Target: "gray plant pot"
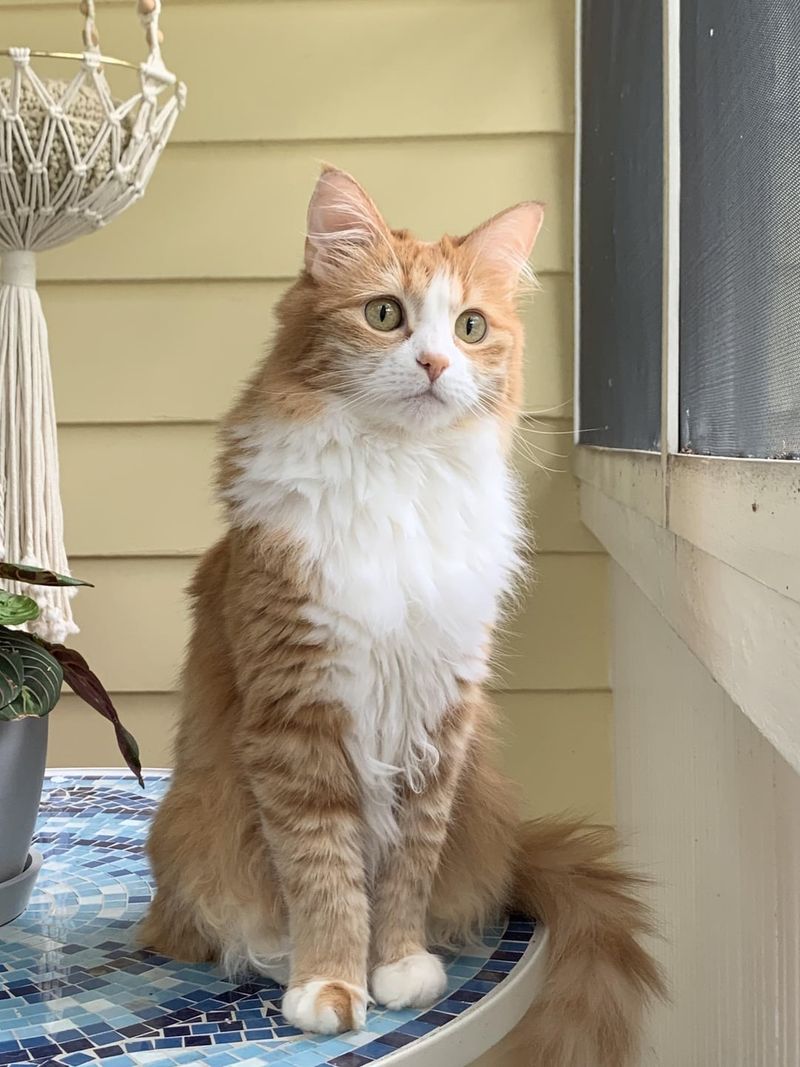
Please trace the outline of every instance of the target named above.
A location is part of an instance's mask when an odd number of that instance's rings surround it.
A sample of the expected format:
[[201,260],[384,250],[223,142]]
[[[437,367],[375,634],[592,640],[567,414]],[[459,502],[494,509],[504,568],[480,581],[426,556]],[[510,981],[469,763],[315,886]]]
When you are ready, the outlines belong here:
[[46,760],[48,719],[32,717],[10,722],[0,722],[0,926],[17,917],[26,908],[42,859],[31,847],[41,794]]

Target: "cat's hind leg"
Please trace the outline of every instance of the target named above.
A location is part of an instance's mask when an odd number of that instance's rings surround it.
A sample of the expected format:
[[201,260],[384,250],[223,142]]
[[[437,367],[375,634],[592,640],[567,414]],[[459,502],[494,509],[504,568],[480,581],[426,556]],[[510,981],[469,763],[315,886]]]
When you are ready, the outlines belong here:
[[284,982],[286,978],[288,949],[285,911],[261,825],[241,786],[230,779],[217,781],[207,769],[201,773],[179,769],[152,825],[147,849],[157,887],[155,898],[139,932],[139,942],[163,954],[187,961],[218,961],[224,973],[234,976],[256,971]]
[[160,954],[189,962],[208,962],[220,958],[220,945],[211,928],[201,920],[197,910],[199,899],[197,891],[197,857],[195,849],[200,849],[194,822],[187,819],[187,794],[174,782],[154,818],[147,845],[147,853],[156,883],[156,893],[148,911],[137,932],[137,938],[143,946]]

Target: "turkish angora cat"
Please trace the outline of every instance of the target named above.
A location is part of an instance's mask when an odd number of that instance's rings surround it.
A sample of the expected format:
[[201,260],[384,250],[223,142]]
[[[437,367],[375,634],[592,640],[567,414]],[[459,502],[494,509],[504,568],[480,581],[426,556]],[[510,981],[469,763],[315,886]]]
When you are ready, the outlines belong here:
[[549,931],[549,977],[530,1020],[530,1062],[545,1067],[621,1067],[634,1057],[642,1003],[660,986],[656,967],[636,940],[649,926],[635,883],[614,861],[611,833],[551,819],[521,824],[509,786],[492,764],[494,710],[485,693],[493,628],[520,571],[521,522],[508,449],[521,399],[523,337],[515,297],[543,217],[542,205],[526,202],[499,214],[467,235],[428,243],[389,228],[368,196],[349,174],[326,168],[310,200],[304,269],[281,301],[276,343],[224,423],[219,483],[229,531],[205,556],[193,581],[194,629],[184,674],[183,705],[172,783],[152,828],[148,849],[158,889],[142,938],[161,952],[184,959],[220,960],[229,973],[252,967],[288,983],[282,1010],[291,1024],[328,1034],[363,1026],[368,998],[394,1009],[432,1004],[445,993],[445,970],[427,945],[462,943],[498,914],[512,907],[543,919]]

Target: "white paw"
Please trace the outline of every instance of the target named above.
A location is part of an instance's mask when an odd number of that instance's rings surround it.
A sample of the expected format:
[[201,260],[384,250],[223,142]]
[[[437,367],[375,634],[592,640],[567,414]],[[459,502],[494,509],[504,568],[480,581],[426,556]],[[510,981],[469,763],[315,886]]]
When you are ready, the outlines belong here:
[[282,1011],[287,1022],[301,1030],[324,1034],[336,1034],[344,1031],[363,1029],[366,1017],[367,995],[365,991],[349,983],[336,980],[314,980],[288,989],[283,998]]
[[394,1010],[410,1007],[416,1008],[429,1006],[442,996],[446,989],[447,981],[444,968],[439,958],[427,951],[405,957],[394,963],[377,967],[372,974],[371,987],[374,998],[379,1004]]

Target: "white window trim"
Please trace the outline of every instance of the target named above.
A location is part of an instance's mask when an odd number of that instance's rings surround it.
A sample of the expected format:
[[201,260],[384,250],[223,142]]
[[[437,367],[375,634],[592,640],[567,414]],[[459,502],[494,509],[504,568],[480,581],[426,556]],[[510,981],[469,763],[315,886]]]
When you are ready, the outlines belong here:
[[[680,0],[665,0],[665,99],[664,132],[665,155],[661,453],[642,452],[577,445],[574,466],[580,485],[581,514],[584,522],[732,698],[796,770],[800,771],[800,462],[697,457],[678,453],[679,237],[680,122],[679,99]],[[581,0],[576,0],[575,272],[576,440],[579,427],[580,277],[579,245]]]

